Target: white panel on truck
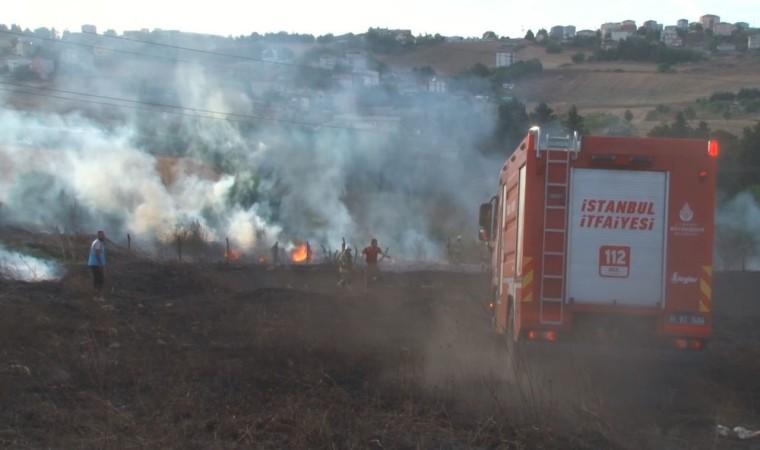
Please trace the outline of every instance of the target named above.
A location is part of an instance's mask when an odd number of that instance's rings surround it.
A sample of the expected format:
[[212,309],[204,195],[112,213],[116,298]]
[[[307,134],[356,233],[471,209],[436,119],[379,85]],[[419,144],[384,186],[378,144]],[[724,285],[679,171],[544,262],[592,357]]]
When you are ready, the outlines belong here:
[[611,304],[646,307],[659,307],[663,298],[663,273],[665,238],[665,218],[668,176],[666,172],[574,168],[571,175],[567,279],[566,298],[580,304]]

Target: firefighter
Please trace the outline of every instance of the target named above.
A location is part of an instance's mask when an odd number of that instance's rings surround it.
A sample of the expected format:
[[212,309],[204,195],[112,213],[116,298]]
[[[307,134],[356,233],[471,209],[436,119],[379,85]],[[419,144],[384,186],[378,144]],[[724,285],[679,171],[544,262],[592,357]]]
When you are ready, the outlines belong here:
[[338,266],[340,277],[340,279],[337,284],[342,287],[350,287],[350,276],[353,266],[353,257],[352,250],[350,246],[346,246],[343,251],[339,254],[338,259]]

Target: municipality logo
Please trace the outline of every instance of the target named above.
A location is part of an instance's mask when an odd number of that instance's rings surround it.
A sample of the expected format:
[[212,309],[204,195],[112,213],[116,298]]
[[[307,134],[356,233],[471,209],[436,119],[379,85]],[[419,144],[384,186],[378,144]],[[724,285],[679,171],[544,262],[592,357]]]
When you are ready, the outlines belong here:
[[690,222],[693,218],[694,214],[688,202],[686,202],[681,209],[679,213],[679,215],[680,219],[684,222]]

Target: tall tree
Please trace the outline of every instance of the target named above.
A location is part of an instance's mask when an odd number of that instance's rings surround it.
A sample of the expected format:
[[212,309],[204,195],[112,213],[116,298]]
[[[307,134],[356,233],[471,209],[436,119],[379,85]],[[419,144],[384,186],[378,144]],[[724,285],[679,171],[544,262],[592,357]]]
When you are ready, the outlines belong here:
[[588,131],[584,123],[584,117],[579,114],[575,105],[571,105],[571,106],[563,122],[566,129],[569,133],[576,132],[580,134],[588,134]]
[[533,111],[530,115],[530,120],[533,121],[535,125],[541,126],[549,124],[557,120],[557,118],[554,112],[546,103],[542,101],[535,107]]

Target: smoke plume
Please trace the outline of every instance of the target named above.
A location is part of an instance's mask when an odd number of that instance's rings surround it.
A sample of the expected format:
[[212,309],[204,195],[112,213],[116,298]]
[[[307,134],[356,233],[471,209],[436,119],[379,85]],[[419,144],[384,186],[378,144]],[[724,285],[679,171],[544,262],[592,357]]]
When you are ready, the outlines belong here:
[[136,60],[105,71],[84,64],[59,75],[52,87],[69,99],[34,97],[32,88],[9,94],[5,101],[34,98],[35,108],[0,110],[0,223],[41,230],[90,233],[103,228],[112,240],[125,242],[127,233],[145,250],[183,226],[196,226],[211,241],[230,240],[237,247],[250,251],[302,241],[335,249],[344,237],[349,244],[364,245],[374,236],[399,259],[442,258],[444,241],[452,234],[475,238],[478,204],[493,195],[503,155],[489,161],[478,153],[477,146],[492,135],[494,124],[493,104],[445,94],[432,95],[423,90],[404,98],[404,109],[367,107],[382,96],[382,88],[349,87],[306,90],[282,84],[292,67],[246,67],[246,77],[233,76],[216,66],[157,63]]

